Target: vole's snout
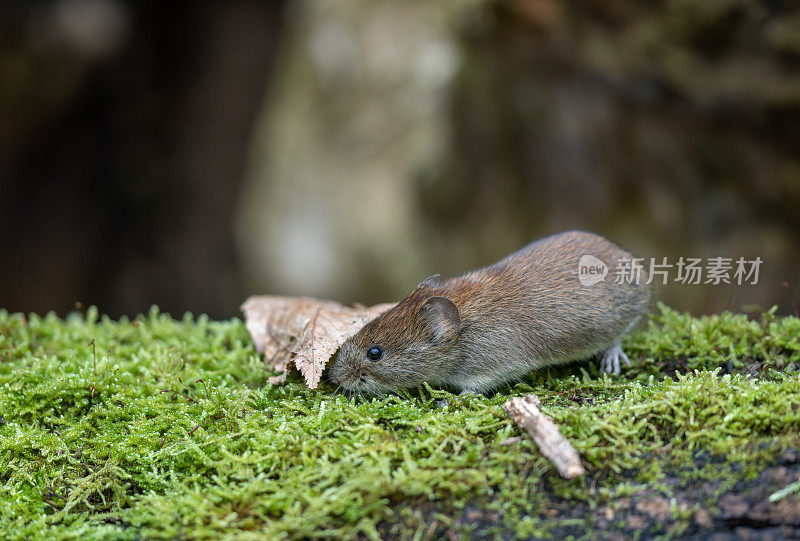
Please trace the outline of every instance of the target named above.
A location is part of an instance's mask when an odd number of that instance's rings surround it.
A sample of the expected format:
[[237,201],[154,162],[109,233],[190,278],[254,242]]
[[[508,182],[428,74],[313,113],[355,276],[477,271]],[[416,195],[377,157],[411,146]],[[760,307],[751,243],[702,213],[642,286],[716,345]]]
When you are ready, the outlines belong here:
[[355,380],[358,376],[356,368],[350,363],[345,362],[341,350],[334,360],[329,373],[330,381],[335,384],[348,388],[351,382]]
[[348,391],[352,391],[374,393],[381,393],[380,385],[367,375],[367,368],[361,360],[360,352],[351,343],[346,342],[340,350],[331,368],[330,375],[331,381],[339,387]]

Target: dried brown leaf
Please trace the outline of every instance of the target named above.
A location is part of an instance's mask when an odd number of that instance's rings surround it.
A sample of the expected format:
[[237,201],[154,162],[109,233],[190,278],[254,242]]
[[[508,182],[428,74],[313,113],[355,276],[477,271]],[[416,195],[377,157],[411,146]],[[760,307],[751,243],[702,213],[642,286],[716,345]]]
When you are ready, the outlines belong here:
[[393,302],[370,307],[360,305],[348,306],[336,302],[302,297],[266,296],[252,296],[240,307],[245,315],[245,323],[258,351],[263,352],[265,360],[270,367],[282,373],[268,379],[272,383],[283,383],[292,362],[304,377],[309,388],[317,388],[323,369],[330,358],[347,338],[355,333],[367,322],[394,306]]

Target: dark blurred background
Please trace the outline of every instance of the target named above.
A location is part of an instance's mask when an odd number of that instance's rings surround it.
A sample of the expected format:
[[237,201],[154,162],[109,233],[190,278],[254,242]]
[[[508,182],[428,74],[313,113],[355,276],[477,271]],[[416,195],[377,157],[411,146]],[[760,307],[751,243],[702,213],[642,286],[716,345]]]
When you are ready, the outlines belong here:
[[311,295],[370,303],[398,298],[429,274],[452,275],[490,263],[536,238],[578,227],[602,233],[642,257],[762,257],[757,286],[659,286],[657,296],[674,307],[699,313],[765,309],[777,303],[782,313],[796,313],[800,298],[800,7],[790,1],[458,0],[173,2],[105,0],[6,1],[0,4],[0,307],[13,311],[64,312],[94,304],[112,316],[146,311],[152,303],[178,316],[187,310],[220,318],[237,315],[239,304],[252,293]]

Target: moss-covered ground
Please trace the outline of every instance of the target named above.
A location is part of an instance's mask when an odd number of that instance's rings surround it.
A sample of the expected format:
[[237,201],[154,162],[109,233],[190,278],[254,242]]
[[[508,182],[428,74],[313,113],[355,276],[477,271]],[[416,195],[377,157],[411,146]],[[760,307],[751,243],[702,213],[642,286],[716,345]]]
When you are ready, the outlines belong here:
[[[274,387],[240,320],[215,322],[203,317],[176,320],[153,309],[149,315],[114,321],[90,311],[63,319],[0,313],[0,537],[12,539],[169,539],[358,537],[363,538],[520,537],[524,538],[689,536],[719,530],[734,532],[756,508],[768,517],[755,526],[786,527],[797,507],[800,436],[800,318],[730,314],[696,318],[661,307],[624,345],[634,364],[618,378],[599,375],[595,364],[576,364],[541,372],[490,397],[455,398],[444,390],[422,389],[403,396],[385,396],[349,401],[325,385],[310,391],[298,380]],[[588,475],[572,481],[562,480],[500,408],[509,396],[534,393],[583,457]],[[750,494],[743,511],[727,510],[723,504]]]

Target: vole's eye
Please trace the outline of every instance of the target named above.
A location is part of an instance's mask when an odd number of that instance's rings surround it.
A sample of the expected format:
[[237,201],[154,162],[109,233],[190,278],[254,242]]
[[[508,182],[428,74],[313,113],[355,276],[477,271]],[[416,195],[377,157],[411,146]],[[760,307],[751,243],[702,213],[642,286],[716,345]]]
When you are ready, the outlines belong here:
[[372,346],[368,348],[366,356],[369,360],[373,361],[377,361],[382,358],[384,353],[382,348],[378,346]]

